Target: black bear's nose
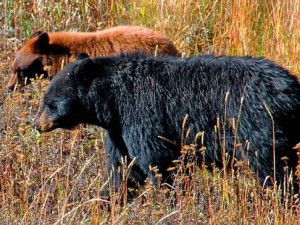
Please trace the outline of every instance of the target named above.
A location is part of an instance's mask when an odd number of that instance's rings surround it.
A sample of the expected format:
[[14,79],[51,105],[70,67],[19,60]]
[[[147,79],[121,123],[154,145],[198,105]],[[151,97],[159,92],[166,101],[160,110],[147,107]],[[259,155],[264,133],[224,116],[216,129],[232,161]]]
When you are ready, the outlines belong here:
[[34,120],[34,128],[40,132],[48,132],[58,127],[56,125],[55,123],[49,115],[46,110],[43,109],[39,111],[35,119]]
[[41,132],[41,127],[39,121],[39,116],[37,116],[34,120],[32,127],[36,130],[40,132]]

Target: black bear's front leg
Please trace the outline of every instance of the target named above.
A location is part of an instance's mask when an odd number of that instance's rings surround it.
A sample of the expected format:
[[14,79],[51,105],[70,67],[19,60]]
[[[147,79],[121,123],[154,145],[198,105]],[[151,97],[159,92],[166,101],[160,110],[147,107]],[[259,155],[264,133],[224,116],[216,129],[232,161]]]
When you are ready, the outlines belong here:
[[[107,170],[108,176],[110,179],[109,183],[104,193],[107,196],[109,196],[109,189],[110,189],[117,193],[124,194],[124,188],[128,187],[130,189],[134,190],[144,183],[146,176],[137,165],[135,162],[128,172],[126,169],[127,167],[132,160],[128,155],[128,152],[126,146],[123,141],[121,137],[118,137],[108,131],[105,143],[106,156]],[[125,156],[127,159],[127,165],[122,165],[122,159],[125,163]],[[128,197],[133,197],[133,194],[128,192]],[[124,172],[128,173],[125,177],[123,173]],[[123,186],[122,184],[123,181]]]
[[122,177],[121,163],[121,159],[123,156],[117,146],[111,139],[109,134],[108,134],[105,141],[106,159],[108,178],[110,179],[109,186],[113,191],[118,192],[120,189],[121,184],[123,175]]

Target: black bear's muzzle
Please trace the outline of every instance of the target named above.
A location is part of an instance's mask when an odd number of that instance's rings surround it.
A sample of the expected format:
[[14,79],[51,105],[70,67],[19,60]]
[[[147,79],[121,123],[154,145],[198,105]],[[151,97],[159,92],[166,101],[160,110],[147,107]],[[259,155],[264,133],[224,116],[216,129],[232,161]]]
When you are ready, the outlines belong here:
[[56,128],[55,123],[51,119],[45,110],[41,111],[40,111],[34,121],[34,128],[40,132],[48,132]]

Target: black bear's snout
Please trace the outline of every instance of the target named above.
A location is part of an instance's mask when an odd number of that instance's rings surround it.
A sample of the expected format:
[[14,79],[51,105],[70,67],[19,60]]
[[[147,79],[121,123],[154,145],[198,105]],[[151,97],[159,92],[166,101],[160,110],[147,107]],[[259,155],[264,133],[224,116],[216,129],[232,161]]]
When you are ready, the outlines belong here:
[[45,110],[39,112],[34,121],[34,128],[40,132],[47,132],[52,130],[55,129],[55,124],[51,119]]
[[33,125],[33,128],[40,132],[42,132],[41,129],[41,127],[39,123],[39,119],[37,116],[34,121],[32,127]]

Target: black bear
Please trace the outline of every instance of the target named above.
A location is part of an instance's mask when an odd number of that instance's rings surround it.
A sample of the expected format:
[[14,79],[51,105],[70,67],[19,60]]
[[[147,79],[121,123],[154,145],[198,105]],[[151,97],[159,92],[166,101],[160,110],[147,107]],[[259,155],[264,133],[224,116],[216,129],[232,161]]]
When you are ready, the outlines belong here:
[[[275,178],[281,184],[284,180],[284,168],[287,164],[290,170],[295,170],[297,163],[297,152],[291,148],[300,141],[300,86],[295,76],[272,62],[262,58],[203,55],[183,59],[169,56],[153,58],[136,53],[117,56],[82,59],[66,66],[51,82],[44,97],[42,107],[35,120],[37,130],[44,132],[59,128],[69,129],[80,123],[99,125],[107,131],[106,149],[108,170],[113,172],[115,190],[119,188],[122,174],[118,172],[122,157],[126,155],[129,160],[136,158],[135,164],[130,173],[129,180],[142,184],[147,177],[156,183],[156,179],[149,166],[157,166],[163,180],[169,182],[170,173],[167,169],[173,165],[172,161],[180,157],[182,138],[182,121],[188,115],[185,125],[189,132],[186,142],[192,144],[198,131],[203,131],[203,140],[197,141],[196,146],[202,144],[206,147],[205,162],[213,162],[220,166],[224,165],[223,154],[224,149],[231,160],[243,160],[248,162],[255,173],[259,175],[260,182],[263,183],[267,177]],[[199,153],[199,163],[203,159],[203,155]],[[222,130],[216,131],[217,122]],[[268,179],[267,185],[272,184],[272,179]],[[277,172],[274,177],[274,166]],[[284,156],[287,160],[281,160]]]

